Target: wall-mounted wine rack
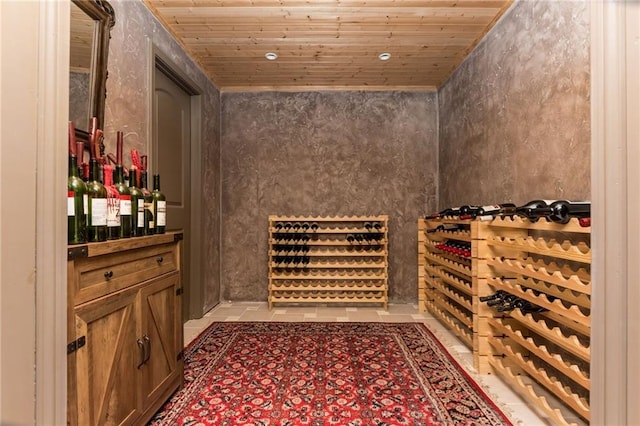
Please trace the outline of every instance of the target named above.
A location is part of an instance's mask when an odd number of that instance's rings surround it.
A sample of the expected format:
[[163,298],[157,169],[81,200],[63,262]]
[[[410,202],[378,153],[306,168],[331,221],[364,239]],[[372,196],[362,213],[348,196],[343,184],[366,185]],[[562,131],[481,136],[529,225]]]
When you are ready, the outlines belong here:
[[269,309],[276,303],[333,303],[382,304],[386,310],[388,301],[388,216],[383,215],[366,217],[291,217],[269,216]]
[[[428,310],[473,349],[474,365],[480,373],[496,373],[556,425],[587,424],[590,418],[589,401],[591,260],[590,227],[582,227],[576,218],[564,225],[548,222],[544,219],[534,222],[517,217],[500,217],[487,222],[472,220],[462,221],[451,218],[418,221],[419,257],[419,306],[421,311]],[[528,305],[528,311],[517,308],[502,313],[479,299],[499,291]],[[471,243],[471,258],[456,256],[442,250],[444,241]],[[457,224],[460,229],[438,231],[438,226]]]

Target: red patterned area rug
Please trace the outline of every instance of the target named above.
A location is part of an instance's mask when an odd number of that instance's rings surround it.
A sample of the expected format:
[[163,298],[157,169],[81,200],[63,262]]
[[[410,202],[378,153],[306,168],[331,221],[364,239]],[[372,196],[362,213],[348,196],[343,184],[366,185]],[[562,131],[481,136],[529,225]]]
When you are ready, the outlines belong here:
[[335,323],[225,322],[212,324],[185,350],[185,386],[172,397],[151,421],[150,425],[379,425],[513,425],[510,421],[451,356],[431,332],[421,323]]

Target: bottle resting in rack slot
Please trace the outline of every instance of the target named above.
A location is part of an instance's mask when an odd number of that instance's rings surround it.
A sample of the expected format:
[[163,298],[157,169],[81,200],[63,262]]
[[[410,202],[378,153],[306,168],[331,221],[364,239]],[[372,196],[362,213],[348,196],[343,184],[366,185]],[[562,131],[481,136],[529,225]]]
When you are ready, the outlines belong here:
[[154,181],[154,189],[152,193],[153,203],[153,207],[155,222],[155,234],[165,234],[166,221],[167,209],[166,199],[165,195],[161,192],[160,187],[160,175],[156,173],[153,177]]
[[490,295],[478,297],[481,302],[488,302],[494,300],[499,300],[501,299],[508,294],[506,291],[502,290],[497,290],[496,292]]
[[437,219],[445,217],[451,216],[455,217],[460,215],[460,207],[453,207],[451,208],[447,208],[437,213],[432,214],[428,215],[425,216],[425,219]]
[[477,218],[482,221],[485,220],[490,220],[497,216],[511,216],[515,214],[517,206],[511,203],[503,203],[499,204],[480,206],[473,218]]
[[465,229],[459,224],[440,224],[434,228],[427,230],[427,233],[444,232],[453,232]]
[[82,148],[76,143],[74,123],[69,122],[69,146],[68,179],[67,209],[68,219],[68,244],[77,244],[86,242],[85,205],[85,201],[87,201],[87,190],[84,181],[80,178],[78,173],[77,150]]
[[521,206],[516,207],[515,214],[528,218],[531,222],[535,222],[544,215],[540,209],[548,206],[556,200],[533,200]]
[[590,217],[591,213],[591,205],[590,201],[579,201],[581,202],[563,200],[559,200],[552,203],[549,207],[549,212],[547,216],[551,221],[563,224],[569,223],[571,217],[584,218]]

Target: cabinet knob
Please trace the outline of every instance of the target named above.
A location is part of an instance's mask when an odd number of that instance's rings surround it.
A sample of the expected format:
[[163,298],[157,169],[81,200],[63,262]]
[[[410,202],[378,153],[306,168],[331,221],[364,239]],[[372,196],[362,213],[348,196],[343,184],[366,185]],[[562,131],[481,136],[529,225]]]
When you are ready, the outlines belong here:
[[164,259],[163,258],[162,256],[159,256],[156,260],[158,264],[162,264]]
[[113,271],[109,270],[110,271],[105,271],[104,273],[104,277],[108,279],[112,278],[113,276]]

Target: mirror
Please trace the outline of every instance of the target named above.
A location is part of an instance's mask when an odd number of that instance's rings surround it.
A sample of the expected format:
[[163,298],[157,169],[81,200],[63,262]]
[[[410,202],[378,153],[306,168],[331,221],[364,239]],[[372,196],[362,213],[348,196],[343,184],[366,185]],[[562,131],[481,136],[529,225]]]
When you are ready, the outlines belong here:
[[110,31],[115,23],[115,14],[110,4],[105,0],[72,0],[70,16],[70,65],[69,88],[69,120],[74,122],[77,136],[80,140],[88,140],[89,121],[91,117],[97,117],[99,127],[104,126],[104,112],[106,92],[107,65]]

